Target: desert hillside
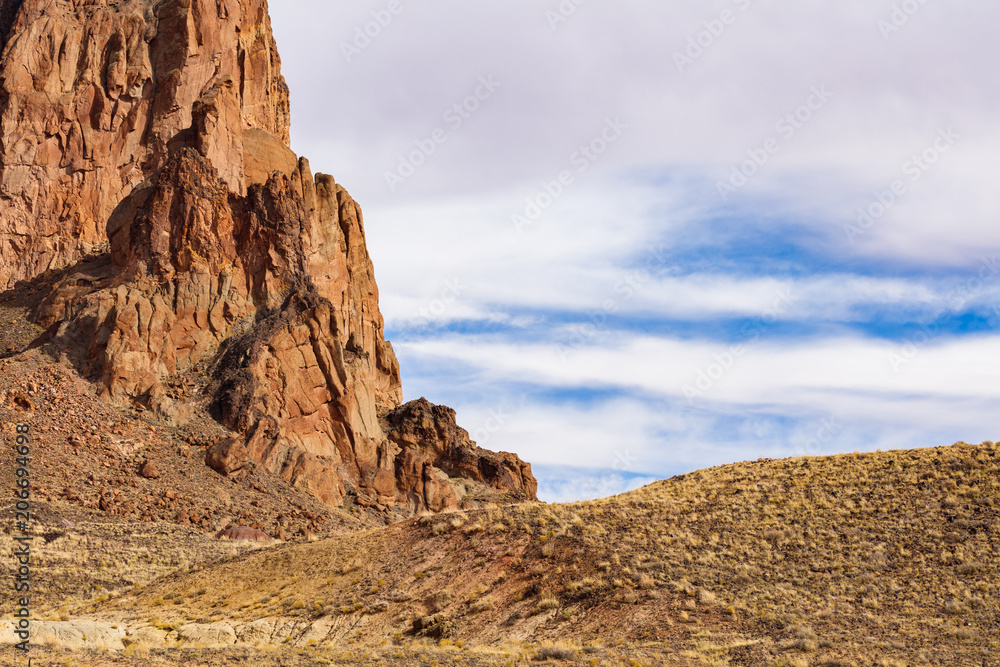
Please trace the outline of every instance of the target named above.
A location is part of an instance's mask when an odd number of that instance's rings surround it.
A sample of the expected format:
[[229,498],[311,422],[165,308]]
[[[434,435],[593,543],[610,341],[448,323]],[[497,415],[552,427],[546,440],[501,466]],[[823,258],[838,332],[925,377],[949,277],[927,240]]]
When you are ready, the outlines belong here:
[[[984,665],[999,651],[997,508],[1000,501],[1000,446],[961,444],[933,449],[740,463],[676,477],[615,498],[563,505],[524,504],[417,518],[387,527],[224,555],[213,562],[187,563],[152,583],[61,610],[66,617],[108,628],[116,624],[128,648],[108,664],[225,664],[241,655],[266,664],[514,664],[529,659],[561,660],[569,664],[713,665]],[[162,549],[192,547],[178,537],[164,540]]]
[[[540,504],[530,462],[477,446],[452,409],[422,398],[405,402],[399,361],[387,336],[361,206],[333,176],[317,172],[290,147],[291,100],[265,0],[0,0],[0,440],[0,574],[8,584],[31,582],[22,595],[0,595],[0,665],[27,665],[27,656],[13,646],[20,617],[30,617],[31,666],[102,666],[513,665],[531,664],[822,667],[1000,665],[998,516],[1000,459],[994,443],[909,451],[739,463],[684,475],[614,498],[561,505]],[[357,93],[337,84],[337,105],[355,105]]]

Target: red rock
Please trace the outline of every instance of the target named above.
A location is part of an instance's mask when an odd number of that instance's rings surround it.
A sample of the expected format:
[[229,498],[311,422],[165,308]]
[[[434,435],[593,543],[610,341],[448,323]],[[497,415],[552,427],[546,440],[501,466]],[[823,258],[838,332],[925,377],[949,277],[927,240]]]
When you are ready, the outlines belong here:
[[148,479],[158,479],[161,475],[156,467],[152,462],[147,460],[142,463],[139,468],[138,473],[141,477]]
[[457,425],[455,411],[445,406],[436,406],[422,398],[407,404],[388,414],[383,420],[388,438],[402,449],[396,464],[396,481],[398,489],[409,489],[405,499],[412,511],[430,510],[436,512],[454,508],[457,503],[451,484],[451,478],[465,479],[481,482],[521,500],[535,499],[538,484],[532,474],[530,465],[512,454],[502,452],[497,453],[479,448],[470,440],[468,432]]
[[107,243],[103,226],[124,195],[164,164],[171,150],[182,144],[195,147],[212,162],[235,192],[243,192],[243,130],[255,130],[273,136],[280,145],[289,145],[289,94],[281,73],[265,0],[207,0],[50,2],[46,0],[5,1],[0,4],[11,25],[1,37],[8,47],[0,69],[0,99],[5,100],[0,154],[3,164],[0,205],[0,291],[49,269],[67,266]]
[[206,464],[213,469],[223,475],[228,475],[244,468],[249,461],[249,457],[244,442],[230,437],[210,447],[206,454]]
[[536,485],[529,466],[511,454],[496,454],[477,448],[455,422],[454,412],[422,401],[403,406],[398,362],[385,336],[373,266],[367,251],[360,207],[331,176],[316,174],[290,150],[288,98],[264,0],[142,0],[63,3],[0,0],[0,10],[14,11],[0,70],[0,196],[0,289],[54,267],[67,269],[34,313],[54,354],[68,356],[82,373],[95,378],[102,399],[123,407],[150,408],[160,417],[183,425],[196,408],[178,397],[176,376],[206,362],[212,365],[211,397],[214,414],[234,435],[209,446],[204,462],[226,476],[255,465],[332,505],[341,505],[349,490],[418,512],[451,510],[461,503],[459,477],[490,486],[513,499],[535,498]]

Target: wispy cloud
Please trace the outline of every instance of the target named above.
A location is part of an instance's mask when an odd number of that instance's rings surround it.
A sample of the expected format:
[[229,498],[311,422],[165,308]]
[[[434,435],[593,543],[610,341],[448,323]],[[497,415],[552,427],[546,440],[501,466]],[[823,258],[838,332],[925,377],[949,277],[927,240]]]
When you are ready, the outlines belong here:
[[[406,394],[455,405],[462,423],[489,447],[513,450],[538,463],[549,499],[587,496],[602,478],[617,490],[653,477],[743,458],[937,444],[988,437],[997,399],[1000,207],[993,181],[1000,170],[1000,91],[986,69],[1000,54],[993,32],[1000,8],[980,2],[927,3],[900,22],[890,0],[807,4],[719,1],[583,3],[567,15],[554,3],[514,0],[500,4],[404,3],[362,48],[354,42],[384,2],[334,3],[305,0],[271,7],[293,103],[293,148],[311,158],[314,169],[332,172],[362,204],[388,328],[401,360]],[[393,189],[384,175],[447,123],[444,114],[477,90],[486,75],[503,84],[486,97]],[[604,137],[610,118],[621,130]],[[513,223],[530,212],[530,225]]]

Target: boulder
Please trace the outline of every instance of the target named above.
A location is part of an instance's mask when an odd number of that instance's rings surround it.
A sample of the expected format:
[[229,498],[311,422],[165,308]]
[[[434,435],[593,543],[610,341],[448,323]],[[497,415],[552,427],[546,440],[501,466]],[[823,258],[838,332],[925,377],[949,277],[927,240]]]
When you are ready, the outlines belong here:
[[227,476],[244,468],[249,461],[247,450],[243,441],[235,438],[227,438],[211,446],[206,453],[206,464],[221,474]]
[[145,460],[140,466],[138,470],[139,475],[144,478],[154,480],[160,478],[160,473],[156,467],[155,464],[148,460]]

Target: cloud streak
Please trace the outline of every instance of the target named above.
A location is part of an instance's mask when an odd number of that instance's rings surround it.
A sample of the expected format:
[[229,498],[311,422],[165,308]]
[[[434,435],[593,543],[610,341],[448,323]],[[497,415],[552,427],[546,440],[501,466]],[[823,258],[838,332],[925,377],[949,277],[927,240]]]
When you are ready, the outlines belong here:
[[[549,499],[589,496],[601,479],[617,490],[650,478],[743,458],[938,444],[987,437],[995,411],[1000,293],[1000,204],[993,181],[1000,170],[1000,88],[989,70],[1000,54],[993,32],[1000,7],[970,0],[928,3],[852,0],[822,5],[754,0],[592,3],[449,3],[442,0],[340,3],[303,0],[270,8],[292,96],[294,150],[310,157],[314,169],[333,173],[362,204],[388,328],[400,357],[407,397],[423,396],[458,407],[460,420],[492,448],[511,449],[540,464]],[[614,455],[627,449],[637,458],[618,470]],[[499,428],[486,428],[497,409],[511,415]]]

